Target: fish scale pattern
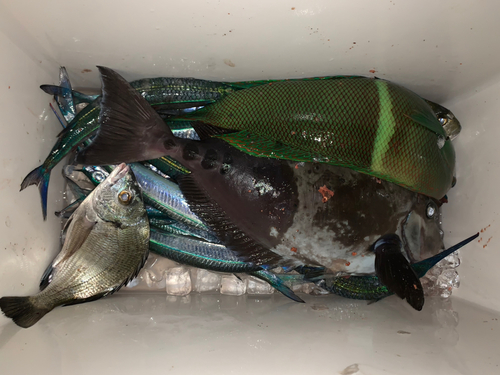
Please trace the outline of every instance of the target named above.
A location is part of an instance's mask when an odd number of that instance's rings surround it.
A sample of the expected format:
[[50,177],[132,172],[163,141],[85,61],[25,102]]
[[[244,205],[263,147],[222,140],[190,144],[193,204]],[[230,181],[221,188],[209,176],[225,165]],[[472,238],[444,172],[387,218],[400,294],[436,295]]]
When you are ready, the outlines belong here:
[[443,197],[451,186],[455,165],[455,154],[450,141],[442,140],[444,145],[438,142],[444,132],[428,104],[416,94],[402,87],[383,80],[360,77],[275,82],[238,91],[188,116],[190,118],[226,129],[240,130],[240,132],[218,136],[236,147],[253,155],[311,162],[318,161],[351,168],[398,184],[414,191],[439,199]]

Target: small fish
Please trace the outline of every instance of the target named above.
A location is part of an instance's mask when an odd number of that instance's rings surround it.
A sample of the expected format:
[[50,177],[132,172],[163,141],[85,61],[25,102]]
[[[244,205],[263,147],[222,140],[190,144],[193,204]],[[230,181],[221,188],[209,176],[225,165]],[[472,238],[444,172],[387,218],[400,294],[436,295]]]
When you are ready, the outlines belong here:
[[[103,84],[102,119],[100,130],[90,146],[78,153],[77,160],[81,164],[107,165],[122,161],[131,162],[157,158],[166,155],[181,163],[190,173],[177,178],[179,187],[192,212],[210,228],[224,245],[236,254],[240,260],[264,267],[323,266],[338,275],[378,275],[394,293],[403,287],[407,302],[417,301],[414,307],[419,308],[418,300],[423,299],[423,290],[407,259],[416,262],[436,254],[443,247],[439,222],[439,202],[432,198],[352,170],[323,163],[305,163],[300,166],[293,162],[272,158],[256,157],[242,152],[219,139],[206,137],[201,130],[200,141],[176,138],[156,112],[123,78],[111,69],[100,67]],[[379,242],[377,248],[385,251],[372,251],[371,246],[388,233],[394,234],[389,243]],[[319,191],[322,186],[334,193],[325,201]],[[399,246],[401,237],[404,247]]]
[[113,293],[137,275],[148,255],[149,227],[140,188],[128,166],[121,164],[91,193],[68,220],[66,239],[61,251],[44,273],[40,285],[41,292],[33,296],[23,297],[0,297],[0,309],[20,327],[27,328],[33,325],[45,315],[57,306],[81,303],[96,300]]
[[249,262],[243,262],[229,249],[222,245],[197,240],[190,237],[166,233],[152,229],[150,241],[150,251],[180,263],[209,270],[218,272],[241,273],[247,273],[267,282],[276,289],[289,298],[297,302],[305,302],[293,293],[281,280],[278,276],[269,271]]

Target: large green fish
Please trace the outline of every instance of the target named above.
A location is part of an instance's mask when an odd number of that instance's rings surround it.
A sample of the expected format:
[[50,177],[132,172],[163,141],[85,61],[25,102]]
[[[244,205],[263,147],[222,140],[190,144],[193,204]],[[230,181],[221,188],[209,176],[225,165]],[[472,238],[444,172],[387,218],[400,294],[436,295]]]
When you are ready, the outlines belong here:
[[[263,84],[233,93],[199,110],[181,117],[211,125],[210,134],[217,135],[232,145],[252,155],[309,162],[317,161],[350,168],[397,184],[416,192],[438,199],[442,199],[453,184],[455,169],[455,152],[447,133],[429,103],[410,90],[385,80],[360,77],[346,77],[340,76],[327,79],[282,81]],[[232,134],[223,134],[233,130]]]
[[[242,130],[219,136],[241,150],[254,155],[308,162],[319,161],[347,167],[400,184],[414,191],[440,199],[450,187],[454,170],[454,152],[450,142],[461,130],[460,123],[449,110],[433,102],[422,99],[410,91],[387,81],[353,76],[335,76],[318,78],[272,81],[255,81],[228,83],[191,79],[159,78],[134,81],[130,84],[156,109],[171,111],[186,103],[190,105],[203,105],[217,101],[217,105],[211,105],[190,115],[187,120],[197,120],[224,128]],[[42,85],[43,90],[54,95],[58,101],[66,103],[74,96],[75,102],[82,101],[91,103],[69,123],[42,166],[35,169],[22,181],[21,190],[34,183],[39,187],[44,218],[46,217],[47,191],[51,169],[79,144],[99,128],[100,97],[89,97],[72,90],[64,71],[60,78],[65,87]],[[209,136],[220,132],[214,127],[197,129]],[[73,111],[60,105],[63,115]],[[419,129],[418,124],[428,128],[429,132]]]

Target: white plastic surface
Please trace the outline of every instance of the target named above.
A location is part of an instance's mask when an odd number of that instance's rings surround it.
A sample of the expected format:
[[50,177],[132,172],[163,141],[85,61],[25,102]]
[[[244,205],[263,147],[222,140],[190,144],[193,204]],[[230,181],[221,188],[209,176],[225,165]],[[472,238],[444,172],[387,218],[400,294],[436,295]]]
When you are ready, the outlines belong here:
[[52,174],[49,195],[49,221],[42,222],[38,190],[34,186],[20,193],[19,185],[25,175],[42,162],[50,150],[60,127],[47,106],[51,98],[37,88],[42,83],[57,83],[59,65],[67,67],[74,86],[98,87],[97,64],[113,67],[129,79],[156,76],[188,76],[219,80],[267,79],[342,74],[376,75],[399,83],[450,108],[460,120],[464,129],[456,141],[458,185],[449,192],[449,203],[444,210],[445,243],[449,246],[485,227],[481,240],[462,249],[461,285],[448,302],[429,298],[420,314],[393,296],[373,305],[332,296],[308,297],[305,305],[292,303],[276,293],[269,297],[243,297],[193,294],[186,297],[122,294],[92,303],[56,309],[27,331],[16,327],[7,319],[0,317],[0,374],[176,373],[183,374],[257,373],[400,374],[500,374],[498,351],[500,327],[500,255],[498,246],[500,201],[497,186],[500,174],[499,78],[500,54],[496,41],[500,32],[500,3],[496,1],[297,1],[201,1],[179,2],[144,0],[136,3],[116,0],[77,2],[59,0],[43,2],[0,0],[0,214],[0,296],[34,294],[42,271],[58,250],[59,222],[50,214],[61,206],[61,178],[58,168]]

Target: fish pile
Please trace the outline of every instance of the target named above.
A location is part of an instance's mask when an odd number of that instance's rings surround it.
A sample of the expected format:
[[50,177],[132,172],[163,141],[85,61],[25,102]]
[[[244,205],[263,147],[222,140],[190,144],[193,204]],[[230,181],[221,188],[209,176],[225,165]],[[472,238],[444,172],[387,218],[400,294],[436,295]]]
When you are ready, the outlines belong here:
[[143,266],[149,251],[181,264],[215,272],[251,275],[264,281],[294,301],[303,302],[292,289],[295,283],[313,283],[322,290],[349,298],[377,301],[395,293],[418,311],[424,306],[424,291],[420,280],[434,265],[477,237],[477,234],[444,251],[439,208],[447,201],[446,193],[455,183],[455,155],[452,143],[462,126],[449,110],[389,81],[355,76],[338,76],[308,79],[225,83],[186,78],[155,78],[129,82],[110,68],[100,67],[102,95],[92,96],[73,90],[65,69],[61,67],[60,86],[44,85],[40,87],[55,98],[64,120],[59,119],[64,127],[45,162],[25,177],[20,189],[37,184],[41,197],[43,219],[47,217],[47,195],[50,172],[63,158],[75,152],[72,163],[63,169],[74,201],[56,215],[67,220],[62,233],[63,248],[42,277],[39,294],[29,297],[1,297],[0,309],[20,327],[30,327],[56,306],[92,301],[112,293],[131,281]]

